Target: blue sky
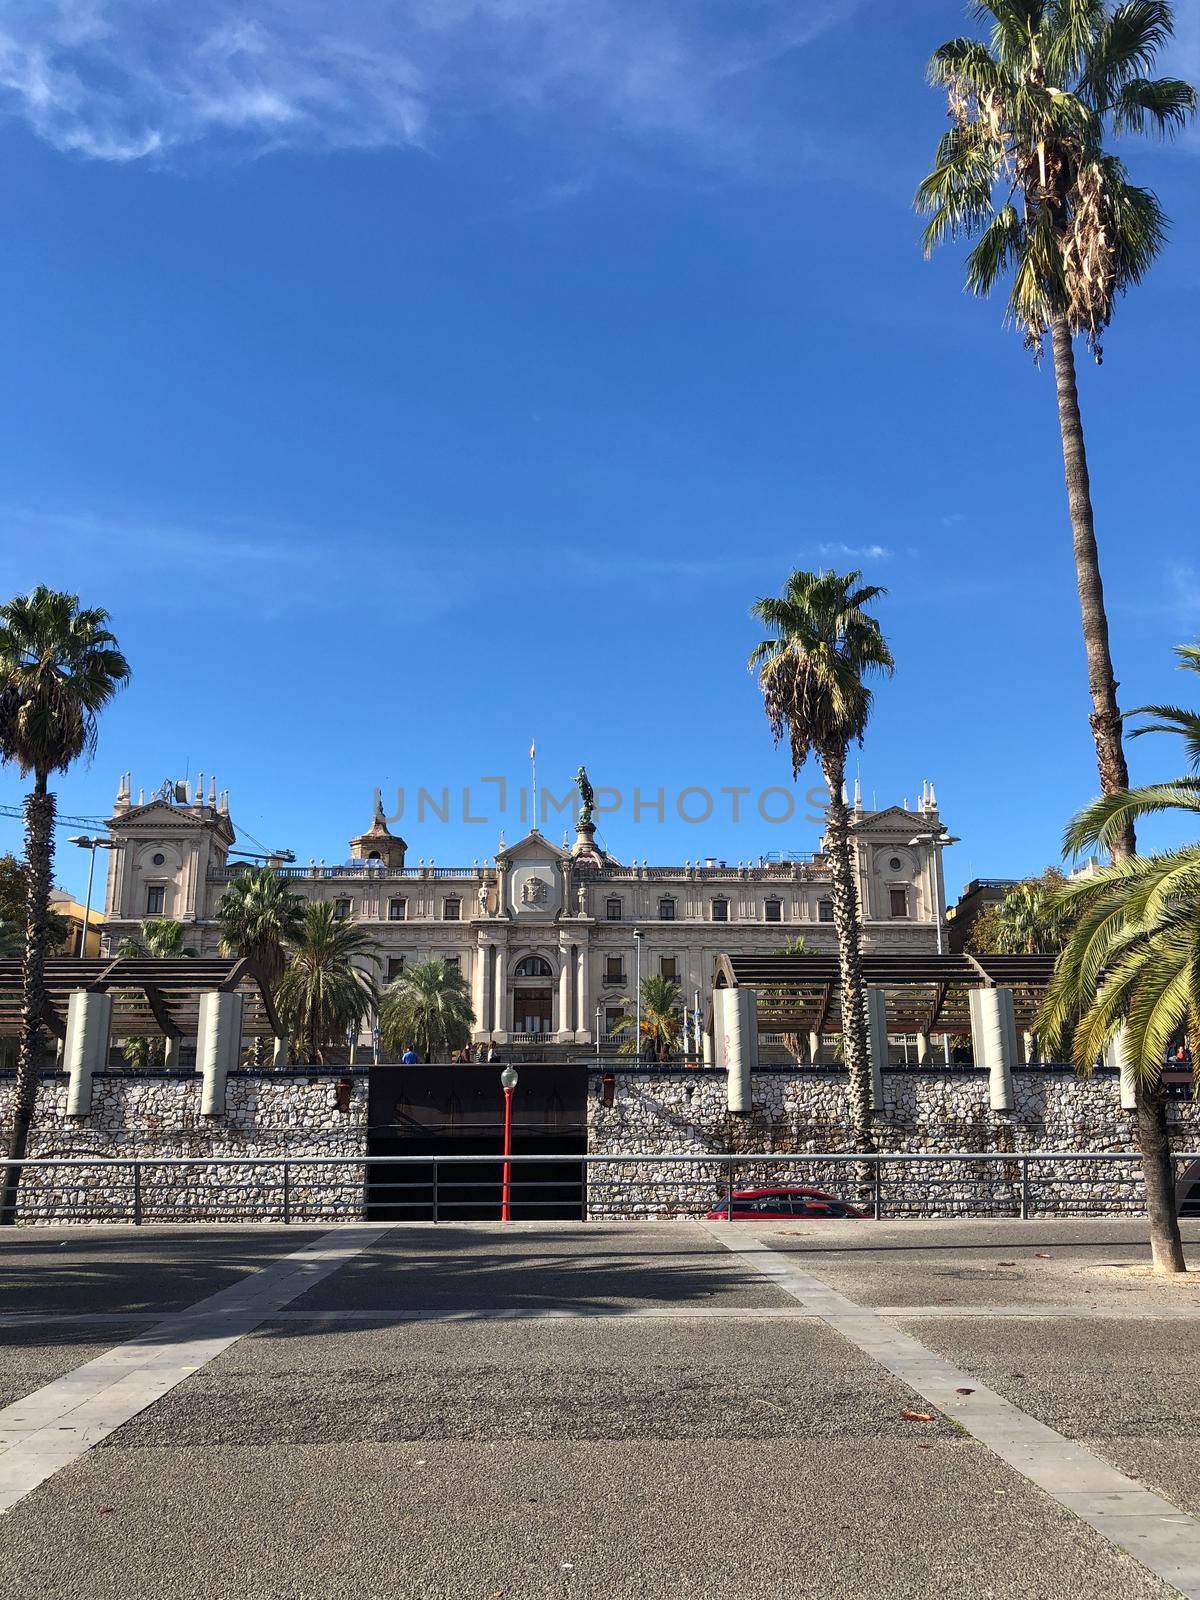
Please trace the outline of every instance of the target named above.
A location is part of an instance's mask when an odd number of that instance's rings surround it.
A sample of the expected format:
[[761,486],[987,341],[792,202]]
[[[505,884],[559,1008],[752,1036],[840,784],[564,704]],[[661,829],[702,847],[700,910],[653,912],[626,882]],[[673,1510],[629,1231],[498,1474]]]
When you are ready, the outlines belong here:
[[[816,844],[802,794],[792,821],[768,825],[756,812],[761,791],[789,782],[744,663],[756,636],[746,608],[796,566],[859,566],[891,591],[879,610],[899,667],[880,692],[861,766],[866,801],[901,801],[930,776],[959,844],[947,861],[947,882],[1040,869],[1095,778],[1052,384],[1001,326],[1002,307],[963,297],[959,255],[923,262],[910,198],[944,123],[922,67],[933,46],[964,27],[959,0],[900,7],[887,0],[380,0],[156,6],[145,0],[44,0],[7,7],[0,23],[0,160],[8,204],[0,280],[0,481],[6,594],[45,580],[109,608],[135,677],[103,721],[97,760],[59,783],[64,811],[106,814],[121,770],[147,788],[200,767],[230,789],[235,824],[264,842],[334,861],[369,816],[373,788],[404,789],[411,856],[468,862],[523,832],[513,796],[536,735],[541,780],[561,796],[579,763],[623,796],[603,835],[622,859],[744,858]],[[1174,218],[1173,242],[1148,284],[1120,308],[1100,372],[1081,359],[1081,383],[1122,703],[1176,696],[1170,646],[1200,632],[1195,463],[1200,142],[1127,152]],[[1175,772],[1174,745],[1149,739],[1131,746],[1136,779]],[[1173,69],[1200,75],[1200,14],[1188,13]],[[450,821],[413,816],[418,787],[451,790]],[[682,823],[675,797],[697,787],[714,795],[710,821]],[[86,863],[63,845],[60,880],[80,889]],[[484,776],[509,776],[507,816]],[[0,848],[18,846],[19,825],[0,821]],[[5,770],[0,795],[16,804],[22,783]],[[634,788],[665,807],[632,815]]]

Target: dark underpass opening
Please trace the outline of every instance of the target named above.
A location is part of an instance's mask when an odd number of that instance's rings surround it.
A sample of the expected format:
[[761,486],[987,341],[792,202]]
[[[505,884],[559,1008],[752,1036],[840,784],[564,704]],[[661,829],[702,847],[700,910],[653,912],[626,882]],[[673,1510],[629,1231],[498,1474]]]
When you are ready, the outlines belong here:
[[[503,1177],[503,1098],[498,1064],[383,1065],[371,1068],[369,1079],[367,1218],[382,1221],[500,1220]],[[586,1173],[583,1161],[540,1164],[527,1158],[536,1155],[585,1155],[587,1067],[572,1065],[516,1065],[519,1079],[513,1098],[512,1156],[510,1174],[510,1210],[513,1221],[580,1220],[586,1217]],[[422,1159],[393,1163],[376,1159],[388,1155]],[[471,1162],[445,1161],[444,1157],[475,1157]]]

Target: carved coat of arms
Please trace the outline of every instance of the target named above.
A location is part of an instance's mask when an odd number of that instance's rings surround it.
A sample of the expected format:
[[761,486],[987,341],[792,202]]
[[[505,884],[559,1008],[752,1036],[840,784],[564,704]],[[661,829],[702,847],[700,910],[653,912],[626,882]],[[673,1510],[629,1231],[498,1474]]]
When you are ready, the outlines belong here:
[[530,876],[524,880],[521,889],[521,899],[523,905],[532,906],[539,906],[547,903],[550,892],[550,884],[544,879],[534,876]]

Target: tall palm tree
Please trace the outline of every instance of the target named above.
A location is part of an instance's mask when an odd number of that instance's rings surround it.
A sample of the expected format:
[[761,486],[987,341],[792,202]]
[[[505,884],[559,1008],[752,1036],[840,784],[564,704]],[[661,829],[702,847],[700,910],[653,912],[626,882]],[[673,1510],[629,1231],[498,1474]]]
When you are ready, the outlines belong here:
[[[33,775],[33,787],[25,802],[25,852],[29,875],[23,970],[23,1005],[13,1120],[8,1149],[9,1159],[20,1161],[26,1153],[41,1061],[41,1041],[56,798],[48,786],[51,774],[64,771],[82,755],[91,755],[95,748],[98,714],[130,679],[130,668],[108,626],[108,613],[98,608],[81,608],[77,597],[39,587],[0,606],[0,760],[15,763],[22,776]],[[15,1222],[21,1167],[8,1166],[0,1204],[0,1225]]]
[[428,1061],[445,1061],[468,1044],[475,1020],[468,985],[459,968],[434,957],[408,965],[385,989],[380,1012],[380,1035],[388,1051],[397,1056],[410,1047]]
[[[1119,861],[1060,891],[1074,923],[1045,999],[1039,1024],[1052,1041],[1070,1034],[1074,1060],[1081,1071],[1090,1071],[1099,1055],[1115,1040],[1136,1082],[1136,1117],[1155,1269],[1164,1272],[1184,1271],[1161,1075],[1166,1050],[1183,1033],[1200,1040],[1200,842],[1158,855]],[[1064,838],[1066,851],[1075,853],[1110,842],[1129,822],[1175,810],[1193,819],[1200,817],[1200,778],[1194,772],[1172,781],[1102,796],[1071,821]],[[1195,768],[1200,717],[1177,707],[1152,706],[1141,709],[1160,720],[1134,732],[1170,731],[1184,738],[1190,765]],[[1200,670],[1198,653],[1187,646],[1177,652],[1188,669]]]
[[378,1006],[378,991],[374,978],[354,961],[356,957],[374,961],[365,932],[347,920],[339,919],[334,906],[325,901],[305,905],[300,925],[287,947],[290,957],[276,990],[277,1008],[292,1037],[306,1047],[310,1060],[324,1065],[324,1050],[345,1040],[348,1029],[355,1028]]
[[[947,90],[952,125],[940,141],[934,166],[917,191],[917,209],[932,214],[924,236],[926,255],[947,238],[978,238],[967,260],[967,287],[982,296],[1009,278],[1008,317],[1038,354],[1048,332],[1051,338],[1062,446],[1101,790],[1106,795],[1129,786],[1096,541],[1087,457],[1076,380],[1073,339],[1084,333],[1098,360],[1117,297],[1142,280],[1164,241],[1167,221],[1153,192],[1129,183],[1123,163],[1104,148],[1108,135],[1153,133],[1164,137],[1182,128],[1195,111],[1196,91],[1182,80],[1150,77],[1156,57],[1173,35],[1173,8],[1159,0],[988,0],[975,6],[977,18],[992,22],[990,42],[960,37],[941,46],[930,61],[929,79]],[[1136,844],[1131,814],[1109,837],[1114,860],[1132,857]]]
[[664,1048],[670,1052],[678,1049],[682,1038],[683,1020],[683,1003],[681,990],[675,980],[657,975],[647,975],[641,982],[641,1043],[636,1039],[637,1009],[633,997],[625,997],[622,1002],[625,1011],[614,1032],[626,1036],[620,1048],[622,1054],[648,1054],[653,1061]]
[[[222,953],[250,958],[256,963],[265,987],[273,996],[287,964],[287,945],[298,936],[303,917],[304,901],[292,891],[272,867],[265,866],[255,869],[248,868],[239,874],[221,896],[216,908]],[[261,1063],[262,1039],[256,1036],[253,1047],[255,1064]]]
[[849,1081],[854,1134],[860,1149],[871,1149],[870,1070],[866,1035],[865,994],[861,961],[861,916],[851,840],[851,816],[845,795],[845,768],[850,741],[863,742],[873,697],[864,679],[871,673],[892,674],[894,663],[878,622],[863,609],[887,591],[878,586],[861,585],[861,571],[816,573],[793,571],[780,596],[759,599],[750,614],[773,630],[773,636],[756,646],[748,665],[758,673],[766,714],[777,745],[787,735],[795,778],[811,753],[817,757],[829,794],[826,827],[839,964],[844,1052]]

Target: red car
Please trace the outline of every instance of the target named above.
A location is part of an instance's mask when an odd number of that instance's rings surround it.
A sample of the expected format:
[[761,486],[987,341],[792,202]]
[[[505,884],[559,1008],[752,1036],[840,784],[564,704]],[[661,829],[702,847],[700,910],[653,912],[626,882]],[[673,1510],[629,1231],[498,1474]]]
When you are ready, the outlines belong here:
[[[751,1220],[787,1218],[865,1218],[865,1212],[834,1196],[815,1188],[790,1187],[758,1188],[734,1192],[732,1199],[732,1220]],[[706,1213],[709,1220],[730,1220],[730,1200],[723,1196],[715,1208]]]

